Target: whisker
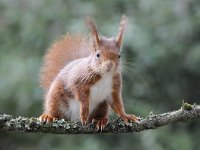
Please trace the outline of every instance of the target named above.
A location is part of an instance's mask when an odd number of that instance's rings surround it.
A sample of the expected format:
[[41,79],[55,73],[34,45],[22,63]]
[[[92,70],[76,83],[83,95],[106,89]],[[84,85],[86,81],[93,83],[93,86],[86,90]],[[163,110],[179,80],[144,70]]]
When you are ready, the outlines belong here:
[[134,80],[134,77],[133,77],[138,71],[136,66],[135,68],[136,65],[134,63],[125,61],[122,60],[120,66],[119,67],[121,72],[126,75],[132,80]]

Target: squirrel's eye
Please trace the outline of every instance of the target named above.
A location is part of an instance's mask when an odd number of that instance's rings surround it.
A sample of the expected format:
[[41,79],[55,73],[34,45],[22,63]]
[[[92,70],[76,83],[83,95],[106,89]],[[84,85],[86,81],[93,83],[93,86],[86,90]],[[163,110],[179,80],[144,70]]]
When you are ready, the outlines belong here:
[[98,53],[95,55],[98,57],[100,57],[100,54]]
[[119,58],[122,56],[119,54],[118,57]]

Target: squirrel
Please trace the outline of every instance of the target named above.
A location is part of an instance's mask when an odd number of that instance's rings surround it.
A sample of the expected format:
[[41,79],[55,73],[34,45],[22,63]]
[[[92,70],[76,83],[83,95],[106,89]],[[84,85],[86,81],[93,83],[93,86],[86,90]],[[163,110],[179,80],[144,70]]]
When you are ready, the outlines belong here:
[[116,37],[112,37],[108,38],[98,34],[97,27],[95,21],[90,16],[86,20],[86,24],[89,29],[90,33],[89,35],[77,34],[67,34],[53,44],[48,50],[44,58],[44,63],[41,70],[41,85],[44,91],[44,112],[39,118],[40,121],[49,122],[59,119],[64,119],[67,121],[80,121],[84,125],[91,122],[96,124],[96,129],[102,129],[109,123],[109,108],[111,107],[114,111],[125,123],[131,122],[138,122],[139,118],[133,115],[125,114],[122,98],[122,77],[120,67],[120,54],[124,33],[128,19],[125,15],[123,15],[120,22],[119,31]]

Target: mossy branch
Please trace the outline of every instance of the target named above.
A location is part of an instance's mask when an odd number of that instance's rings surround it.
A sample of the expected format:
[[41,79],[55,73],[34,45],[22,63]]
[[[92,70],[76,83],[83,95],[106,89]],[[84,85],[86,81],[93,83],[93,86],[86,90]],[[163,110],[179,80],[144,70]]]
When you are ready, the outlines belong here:
[[85,134],[108,133],[121,133],[134,132],[138,132],[150,129],[155,129],[162,126],[172,123],[179,122],[186,122],[190,120],[194,120],[198,118],[200,118],[200,105],[191,105],[187,103],[183,103],[182,107],[179,110],[166,113],[157,115],[151,115],[143,119],[138,123],[130,123],[127,125],[120,119],[113,120],[108,124],[106,128],[101,131],[97,130],[93,124],[89,124],[85,126],[81,125],[81,123],[77,122],[66,122],[63,120],[59,120],[52,123],[47,123],[41,122],[36,118],[26,118],[22,117],[14,118],[10,115],[0,115],[0,131],[3,132],[3,131],[10,132],[21,132],[25,133],[34,132],[44,133],[61,134]]

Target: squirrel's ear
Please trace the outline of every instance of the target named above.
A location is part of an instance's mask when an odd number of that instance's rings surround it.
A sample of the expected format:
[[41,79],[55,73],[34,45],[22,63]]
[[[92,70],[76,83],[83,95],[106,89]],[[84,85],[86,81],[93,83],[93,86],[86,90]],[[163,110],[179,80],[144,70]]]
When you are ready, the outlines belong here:
[[97,27],[95,22],[91,17],[87,17],[86,20],[86,24],[88,27],[93,37],[94,42],[95,46],[99,46],[99,36],[97,31]]
[[120,48],[123,40],[123,36],[128,20],[128,16],[127,18],[124,14],[121,19],[119,29],[118,34],[116,38],[116,39],[117,44]]

